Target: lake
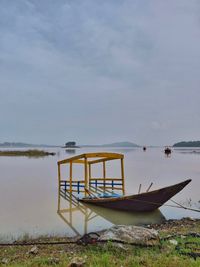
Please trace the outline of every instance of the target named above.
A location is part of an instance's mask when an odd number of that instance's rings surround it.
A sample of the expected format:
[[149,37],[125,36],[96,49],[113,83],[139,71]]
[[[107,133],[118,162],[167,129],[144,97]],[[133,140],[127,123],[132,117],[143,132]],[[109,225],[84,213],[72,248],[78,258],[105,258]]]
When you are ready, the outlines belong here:
[[[98,231],[116,224],[132,224],[139,225],[159,222],[165,219],[188,217],[200,218],[200,213],[177,208],[164,206],[158,211],[151,213],[142,213],[138,214],[116,211],[90,206],[78,205],[74,205],[65,199],[58,196],[57,161],[78,154],[99,151],[115,152],[124,154],[126,194],[138,193],[139,184],[142,184],[142,191],[146,191],[152,181],[153,183],[151,190],[177,183],[187,179],[191,178],[192,182],[172,199],[186,206],[200,209],[200,151],[197,149],[174,149],[170,157],[166,157],[162,148],[147,148],[147,152],[143,152],[142,148],[80,148],[73,150],[66,150],[62,148],[43,148],[48,151],[56,152],[56,156],[50,156],[42,158],[10,157],[0,157],[0,241],[10,241],[27,236],[34,237],[54,235],[63,236],[73,236],[92,231]],[[114,165],[109,171],[111,172],[118,173],[118,167]],[[167,204],[174,205],[170,200]]]

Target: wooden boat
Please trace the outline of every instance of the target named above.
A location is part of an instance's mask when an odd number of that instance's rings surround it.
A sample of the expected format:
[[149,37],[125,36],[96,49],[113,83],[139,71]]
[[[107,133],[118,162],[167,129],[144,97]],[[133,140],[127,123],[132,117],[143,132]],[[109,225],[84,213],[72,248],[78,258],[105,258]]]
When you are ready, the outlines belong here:
[[76,227],[77,225],[77,213],[81,215],[79,218],[79,222],[81,222],[81,226],[85,231],[85,235],[89,230],[90,226],[97,217],[102,223],[102,218],[109,222],[116,225],[141,225],[158,224],[163,223],[166,219],[159,209],[152,212],[128,212],[116,210],[113,210],[94,205],[78,202],[76,198],[71,197],[69,193],[62,190],[58,196],[58,206],[57,213],[62,220],[73,230],[76,235],[83,235],[80,232],[80,227]]
[[161,188],[161,189],[134,195],[126,196],[115,197],[103,198],[84,198],[80,200],[80,201],[108,208],[121,210],[128,211],[152,211],[157,209],[161,206],[176,194],[182,190],[191,180],[190,179],[183,182],[167,187]]
[[172,151],[169,147],[165,147],[164,152],[167,156],[168,155],[172,153]]
[[[124,154],[115,153],[99,152],[97,153],[87,153],[75,156],[64,160],[58,161],[58,179],[59,193],[61,189],[76,197],[78,201],[108,208],[127,211],[152,211],[157,209],[185,187],[191,180],[190,179],[177,184],[149,192],[150,186],[146,192],[133,195],[125,195],[124,162]],[[115,178],[106,177],[106,162],[107,162],[113,160],[120,160],[121,166],[120,179],[119,177]],[[73,179],[73,168],[74,164],[82,164],[84,168],[83,179]],[[92,166],[95,164],[102,164],[103,169],[101,178],[92,177]],[[61,175],[63,164],[66,171],[66,164],[69,165],[69,178],[65,180],[62,180]]]

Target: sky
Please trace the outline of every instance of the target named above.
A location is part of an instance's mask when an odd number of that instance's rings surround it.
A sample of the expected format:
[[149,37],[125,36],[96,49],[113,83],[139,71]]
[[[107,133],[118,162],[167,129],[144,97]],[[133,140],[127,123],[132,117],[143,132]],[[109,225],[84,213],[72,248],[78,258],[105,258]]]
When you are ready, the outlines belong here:
[[200,140],[200,0],[194,0],[81,0],[0,0],[0,143],[5,141],[52,144],[63,144],[68,141],[75,141],[79,144],[101,144],[122,141],[129,141],[142,145],[170,145],[182,140]]

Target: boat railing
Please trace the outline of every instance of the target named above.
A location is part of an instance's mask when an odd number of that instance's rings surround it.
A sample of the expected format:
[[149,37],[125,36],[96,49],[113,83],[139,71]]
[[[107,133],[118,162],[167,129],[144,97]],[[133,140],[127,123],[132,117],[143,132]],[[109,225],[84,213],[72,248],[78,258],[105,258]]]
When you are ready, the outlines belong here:
[[80,193],[84,193],[85,191],[85,181],[83,180],[71,181],[71,182],[67,180],[61,180],[60,183],[60,187],[64,189],[65,191],[70,192],[77,192],[78,194]]
[[90,185],[94,185],[96,187],[104,188],[108,189],[117,190],[122,190],[123,184],[123,182],[121,178],[91,178],[89,182]]
[[[123,188],[123,183],[121,179],[119,178],[106,178],[106,180],[103,178],[91,178],[89,182],[89,189],[92,185],[93,186],[96,188],[98,187],[102,189],[111,189],[112,191],[115,190],[122,190]],[[70,184],[70,181],[66,180],[61,180],[60,183],[61,188],[68,192],[77,192],[78,194],[86,192],[85,191],[85,180],[80,180],[72,181]]]

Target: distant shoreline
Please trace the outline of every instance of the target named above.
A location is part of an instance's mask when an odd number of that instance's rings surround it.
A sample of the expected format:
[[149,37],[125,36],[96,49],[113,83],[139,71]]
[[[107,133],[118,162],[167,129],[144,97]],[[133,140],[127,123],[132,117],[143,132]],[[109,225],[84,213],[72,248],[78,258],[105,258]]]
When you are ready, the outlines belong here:
[[41,150],[37,150],[36,149],[32,150],[8,150],[0,151],[0,156],[4,156],[13,157],[20,156],[33,157],[37,158],[40,157],[51,156],[49,155],[53,156],[57,153],[53,152],[49,152]]
[[182,147],[183,148],[188,147],[189,149],[189,147],[193,148],[196,147],[200,147],[200,141],[182,141],[177,143],[176,143],[172,146],[175,147]]
[[28,148],[32,147],[30,148],[43,147],[61,147],[57,145],[38,144],[32,144],[20,142],[3,142],[5,143],[0,143],[0,148]]

